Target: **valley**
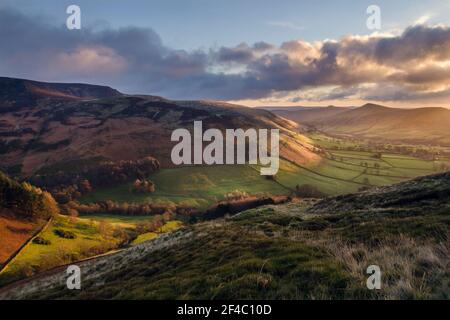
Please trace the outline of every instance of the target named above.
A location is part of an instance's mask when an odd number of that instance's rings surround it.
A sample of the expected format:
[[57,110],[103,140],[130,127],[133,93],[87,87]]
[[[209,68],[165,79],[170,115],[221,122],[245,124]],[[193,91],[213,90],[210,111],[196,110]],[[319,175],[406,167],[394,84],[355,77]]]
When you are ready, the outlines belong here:
[[247,165],[225,166],[197,166],[162,169],[149,177],[158,187],[155,192],[148,195],[130,193],[130,183],[97,190],[82,197],[80,201],[84,203],[104,201],[110,199],[120,202],[138,202],[153,201],[165,203],[182,204],[204,209],[216,202],[222,200],[226,193],[237,190],[254,195],[277,195],[288,194],[297,187],[309,186],[326,195],[334,195],[354,192],[363,187],[380,186],[392,184],[423,175],[431,174],[442,171],[450,166],[450,160],[446,159],[431,161],[405,155],[382,153],[379,158],[374,158],[375,153],[324,149],[327,153],[318,164],[303,166],[287,160],[280,160],[280,168],[273,180],[269,180],[260,175],[257,166]]

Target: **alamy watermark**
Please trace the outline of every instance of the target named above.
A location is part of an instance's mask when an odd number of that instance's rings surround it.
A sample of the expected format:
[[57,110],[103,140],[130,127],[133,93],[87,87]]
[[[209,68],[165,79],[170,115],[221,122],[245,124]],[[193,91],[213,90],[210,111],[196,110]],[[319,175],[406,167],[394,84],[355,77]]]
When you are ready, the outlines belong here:
[[366,281],[366,285],[369,290],[372,290],[377,289],[377,290],[381,289],[381,270],[379,266],[377,265],[371,265],[367,268],[366,273],[370,275]]
[[368,17],[366,21],[366,25],[369,30],[381,30],[381,8],[377,5],[371,5],[367,8],[366,12],[371,16]]
[[[66,9],[66,13],[70,16],[68,16],[66,21],[66,25],[69,30],[77,30],[81,29],[81,9],[79,5],[71,4]],[[366,12],[369,16],[366,21],[366,25],[369,30],[381,30],[381,10],[380,6],[376,5],[371,5],[367,7]]]
[[66,12],[66,13],[70,15],[67,17],[66,23],[66,27],[70,30],[77,30],[81,29],[81,10],[79,6],[77,5],[71,5],[67,7]]
[[81,290],[81,270],[79,266],[75,265],[71,265],[67,268],[66,272],[68,276],[66,280],[66,285],[69,290]]
[[[244,131],[244,129],[225,129],[225,137],[221,130],[212,128],[203,132],[202,121],[194,121],[194,134],[193,139],[189,130],[182,128],[173,131],[171,137],[171,141],[179,143],[173,147],[171,154],[171,159],[174,165],[189,165],[193,164],[198,165],[204,164],[208,165],[219,164],[246,164],[246,158],[249,164],[261,164],[260,171],[261,175],[274,175],[278,172],[279,166],[279,129],[258,129],[251,128]],[[203,142],[210,142],[204,147]],[[270,132],[270,144],[269,141],[269,130]]]

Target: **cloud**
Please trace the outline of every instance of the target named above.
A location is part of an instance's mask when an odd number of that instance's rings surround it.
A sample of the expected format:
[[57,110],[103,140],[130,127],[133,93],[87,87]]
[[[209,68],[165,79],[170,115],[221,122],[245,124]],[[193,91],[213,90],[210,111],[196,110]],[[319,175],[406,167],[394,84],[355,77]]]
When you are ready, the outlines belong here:
[[134,91],[141,90],[148,92],[161,89],[161,84],[169,80],[175,81],[204,73],[207,66],[208,56],[205,52],[188,52],[165,47],[160,37],[152,29],[132,27],[97,31],[87,28],[79,30],[68,30],[64,26],[58,27],[47,24],[36,18],[26,16],[17,11],[5,8],[0,10],[0,37],[7,46],[0,46],[0,72],[4,75],[55,81],[92,81],[130,88]]
[[[222,62],[225,63],[229,62],[238,63],[245,63],[249,62],[254,59],[254,54],[253,49],[248,46],[247,44],[243,43],[233,48],[221,47],[216,54],[218,62]],[[259,43],[261,44],[257,44],[257,50],[264,50],[264,44]]]
[[126,59],[119,55],[112,49],[107,47],[94,45],[95,46],[82,46],[68,52],[63,52],[56,55],[55,61],[52,65],[53,71],[56,75],[61,69],[65,69],[68,72],[74,74],[81,75],[85,74],[88,75],[94,72],[105,75],[110,74],[117,74],[126,69],[127,63]]
[[87,28],[70,32],[63,26],[57,27],[10,9],[2,8],[0,12],[0,37],[6,45],[0,46],[0,73],[5,76],[29,78],[47,81],[80,81],[111,85],[126,92],[152,94],[182,99],[214,99],[229,100],[260,99],[283,96],[311,100],[343,99],[414,100],[441,98],[450,94],[450,27],[415,24],[397,35],[375,34],[364,36],[349,35],[340,39],[311,42],[300,40],[287,41],[278,46],[264,42],[252,44],[242,43],[234,47],[223,47],[195,51],[176,50],[165,45],[159,35],[153,29],[133,27],[99,30]]
[[268,22],[268,25],[278,27],[285,28],[297,31],[301,31],[304,30],[304,27],[296,24],[292,22],[288,21],[272,21]]
[[417,19],[414,23],[414,25],[422,25],[427,23],[432,17],[432,15],[430,14],[427,14],[423,15]]

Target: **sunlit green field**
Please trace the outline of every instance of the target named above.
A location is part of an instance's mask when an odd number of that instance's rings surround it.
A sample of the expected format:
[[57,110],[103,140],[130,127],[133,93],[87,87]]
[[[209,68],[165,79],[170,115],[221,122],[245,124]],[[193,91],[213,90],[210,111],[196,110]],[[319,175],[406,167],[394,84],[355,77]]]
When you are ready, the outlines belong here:
[[272,194],[286,194],[288,190],[276,183],[267,179],[256,170],[248,165],[234,165],[232,166],[224,165],[222,166],[197,166],[163,169],[151,176],[150,178],[156,185],[156,191],[151,194],[137,194],[130,192],[130,184],[124,184],[110,188],[106,188],[93,192],[82,198],[82,202],[95,202],[110,199],[120,202],[143,202],[147,201],[158,202],[169,202],[177,204],[184,204],[200,208],[204,208],[220,200],[222,200],[225,194],[237,190],[243,191],[253,195]]
[[272,181],[260,175],[258,166],[210,166],[188,167],[163,169],[149,178],[156,183],[156,191],[151,194],[137,194],[130,192],[130,183],[98,190],[82,198],[82,202],[96,202],[110,199],[120,202],[168,202],[178,204],[184,204],[203,209],[216,202],[223,199],[225,194],[237,190],[243,191],[253,195],[276,195],[287,194],[297,186],[311,185],[319,191],[328,195],[334,195],[355,192],[366,186],[379,186],[392,184],[423,175],[435,173],[439,163],[407,157],[400,159],[392,155],[382,155],[382,159],[374,159],[370,153],[364,153],[340,151],[332,154],[333,158],[324,159],[317,165],[306,167],[302,167],[285,160],[280,160],[280,169],[276,176],[276,181]]
[[[39,236],[51,243],[47,245],[32,243],[28,244],[0,275],[0,284],[5,279],[30,275],[38,271],[46,269],[81,259],[92,254],[96,247],[99,252],[115,248],[117,244],[117,240],[111,235],[102,235],[98,230],[98,223],[80,219],[75,219],[64,216],[58,216],[53,221]],[[59,237],[55,233],[56,229],[71,232],[76,235],[76,239],[67,239]]]
[[97,222],[101,221],[105,221],[111,224],[116,227],[129,228],[134,228],[138,224],[144,222],[153,220],[153,216],[130,216],[120,215],[106,214],[100,213],[102,214],[96,214],[82,215],[78,218],[80,221],[87,222],[93,221]]
[[173,231],[181,227],[182,223],[179,221],[169,221],[160,228],[155,232],[149,232],[139,235],[132,243],[132,245],[136,245],[146,241],[151,240],[157,237],[158,237],[158,233],[163,233]]
[[[115,230],[133,229],[139,224],[154,219],[154,216],[131,216],[95,215],[84,216],[77,218],[58,215],[46,229],[38,235],[42,238],[51,242],[46,245],[33,243],[29,243],[19,254],[0,274],[0,284],[5,283],[31,275],[37,272],[45,270],[61,265],[108,252],[117,249],[120,243],[120,239],[113,234]],[[164,225],[154,232],[146,233],[138,236],[131,244],[138,244],[156,237],[161,233],[170,232],[182,226],[181,221],[167,221]],[[71,239],[63,238],[55,234],[55,230],[62,230],[70,232],[74,234],[77,238]],[[101,230],[101,222],[109,224],[107,230]]]

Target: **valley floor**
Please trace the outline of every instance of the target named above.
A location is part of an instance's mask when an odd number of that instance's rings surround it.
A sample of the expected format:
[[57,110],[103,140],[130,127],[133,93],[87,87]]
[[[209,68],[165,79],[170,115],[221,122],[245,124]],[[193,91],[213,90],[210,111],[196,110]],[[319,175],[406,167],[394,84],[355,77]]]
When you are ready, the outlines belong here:
[[439,172],[442,164],[450,166],[450,160],[429,161],[410,156],[394,154],[382,154],[380,158],[374,158],[374,153],[338,150],[330,150],[327,155],[317,164],[305,166],[281,159],[279,171],[273,180],[269,180],[260,175],[258,166],[247,165],[223,166],[199,166],[162,169],[149,178],[156,184],[156,191],[151,194],[137,194],[130,191],[131,183],[123,184],[106,188],[102,188],[88,194],[81,198],[82,203],[87,203],[111,200],[119,202],[138,203],[146,202],[163,203],[192,206],[202,210],[223,199],[225,194],[236,190],[253,195],[279,195],[288,194],[298,187],[309,187],[325,195],[336,195],[356,192],[361,188],[394,184],[414,178]]

